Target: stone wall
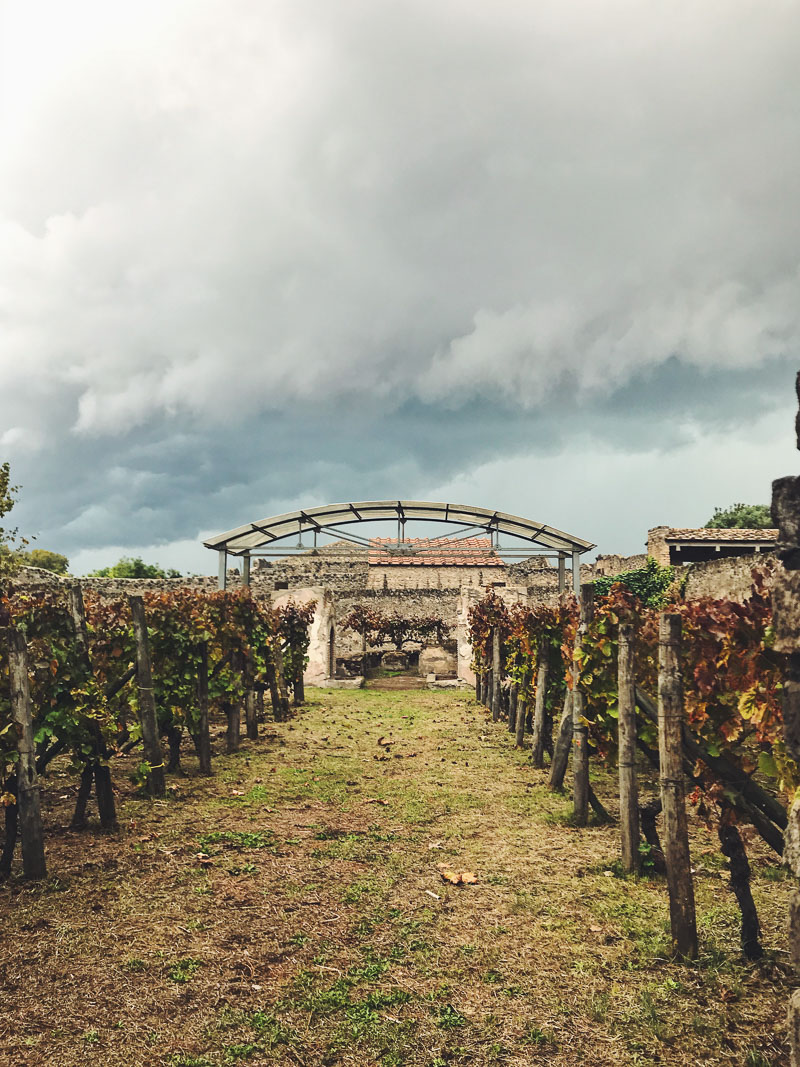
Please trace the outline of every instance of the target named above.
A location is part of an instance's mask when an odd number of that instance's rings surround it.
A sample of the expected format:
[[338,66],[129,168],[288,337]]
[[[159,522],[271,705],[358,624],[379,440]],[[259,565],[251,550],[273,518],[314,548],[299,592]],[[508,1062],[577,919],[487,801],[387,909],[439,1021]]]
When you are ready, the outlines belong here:
[[750,594],[753,581],[753,571],[757,569],[765,573],[770,586],[773,582],[779,563],[777,557],[770,555],[756,557],[750,555],[738,557],[728,557],[700,563],[687,565],[682,569],[685,573],[684,595],[688,601],[707,597],[718,599],[728,599],[740,602],[744,601]]
[[646,565],[648,556],[644,553],[630,556],[624,556],[613,554],[598,556],[595,562],[591,565],[593,577],[613,576],[630,571],[641,569]]
[[[78,582],[84,592],[88,592],[111,599],[122,599],[132,595],[141,595],[153,592],[171,592],[187,588],[205,592],[215,591],[217,587],[217,577],[187,577],[156,579],[133,579],[61,576],[38,568],[22,567],[13,579],[14,586],[30,589],[47,589],[63,587]],[[238,577],[231,576],[235,584],[239,581]]]
[[379,590],[388,589],[441,589],[456,592],[464,585],[481,588],[497,581],[504,581],[506,576],[506,567],[501,567],[449,566],[375,565],[368,568],[367,586],[371,589]]

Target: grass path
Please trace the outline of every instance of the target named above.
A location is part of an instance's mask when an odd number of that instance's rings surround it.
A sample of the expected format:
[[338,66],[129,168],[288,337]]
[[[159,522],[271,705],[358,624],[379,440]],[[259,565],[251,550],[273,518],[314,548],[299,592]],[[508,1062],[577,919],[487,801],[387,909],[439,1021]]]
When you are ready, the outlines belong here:
[[[215,759],[215,779],[178,778],[168,800],[150,804],[120,778],[120,837],[64,833],[75,794],[71,777],[49,778],[44,796],[51,880],[36,888],[17,881],[0,889],[0,1065],[219,1067],[230,1064],[377,1065],[589,1064],[764,1065],[788,1063],[781,1033],[789,986],[784,927],[790,886],[773,858],[753,844],[754,888],[769,953],[759,965],[742,963],[738,948],[738,917],[714,837],[695,819],[691,826],[703,958],[691,968],[667,961],[667,892],[663,882],[618,878],[616,827],[571,828],[568,798],[552,795],[500,725],[493,725],[466,692],[312,690],[309,704],[293,723],[268,725],[259,742],[243,742],[241,753]],[[476,873],[476,885],[452,886],[442,880],[438,865]],[[613,783],[600,776],[594,786],[602,798],[614,798]]]

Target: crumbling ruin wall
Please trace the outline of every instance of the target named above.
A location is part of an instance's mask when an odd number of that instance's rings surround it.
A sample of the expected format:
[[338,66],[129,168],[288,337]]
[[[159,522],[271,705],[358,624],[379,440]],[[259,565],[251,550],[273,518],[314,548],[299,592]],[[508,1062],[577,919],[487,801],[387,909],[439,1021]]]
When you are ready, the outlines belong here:
[[716,599],[727,599],[741,603],[751,595],[754,571],[758,570],[765,575],[768,587],[773,584],[776,574],[780,567],[780,562],[774,554],[759,556],[726,557],[716,560],[687,565],[678,571],[679,580],[685,576],[684,596],[688,601],[709,597]]
[[456,593],[464,585],[484,588],[493,582],[506,580],[506,567],[445,566],[375,565],[368,568],[368,588],[376,590],[413,590],[417,589],[448,590]]

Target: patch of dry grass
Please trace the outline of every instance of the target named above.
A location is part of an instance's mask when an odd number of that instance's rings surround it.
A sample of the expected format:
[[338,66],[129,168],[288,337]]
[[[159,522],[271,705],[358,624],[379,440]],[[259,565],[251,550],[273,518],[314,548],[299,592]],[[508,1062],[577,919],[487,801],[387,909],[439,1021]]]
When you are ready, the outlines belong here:
[[[119,768],[121,834],[65,833],[75,789],[71,779],[55,777],[45,783],[50,881],[41,887],[15,881],[0,890],[4,935],[0,956],[0,1065],[211,1067],[233,1064],[369,1065],[532,1064],[784,1064],[783,1018],[789,991],[784,928],[789,886],[774,860],[754,842],[750,849],[768,958],[757,965],[743,963],[738,950],[738,917],[714,839],[697,821],[691,824],[703,958],[691,967],[668,960],[668,909],[664,882],[618,878],[616,827],[571,828],[569,799],[547,792],[544,777],[465,693],[414,691],[319,692],[294,722],[273,725],[234,756],[216,758],[214,779],[180,778],[167,801],[152,803],[137,796]],[[477,885],[451,887],[441,880],[437,863],[477,872]],[[599,774],[594,786],[613,811],[613,781]]]

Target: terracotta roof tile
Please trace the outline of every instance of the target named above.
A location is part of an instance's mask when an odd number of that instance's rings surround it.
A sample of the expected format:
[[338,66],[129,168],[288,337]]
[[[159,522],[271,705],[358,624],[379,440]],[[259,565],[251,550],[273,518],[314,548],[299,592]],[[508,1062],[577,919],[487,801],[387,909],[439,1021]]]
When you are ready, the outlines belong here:
[[[504,561],[496,554],[490,538],[470,537],[458,539],[440,538],[435,539],[421,538],[409,538],[402,542],[399,554],[397,538],[371,538],[368,559],[369,565],[504,567]],[[401,549],[410,549],[406,555]],[[396,551],[390,552],[390,547]]]
[[674,528],[666,531],[664,536],[666,541],[699,541],[716,543],[729,542],[768,542],[777,541],[779,532],[777,529],[754,529],[744,528],[694,529]]

